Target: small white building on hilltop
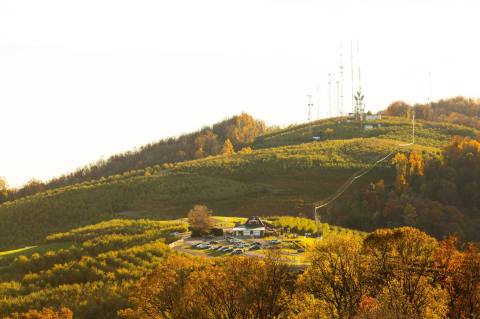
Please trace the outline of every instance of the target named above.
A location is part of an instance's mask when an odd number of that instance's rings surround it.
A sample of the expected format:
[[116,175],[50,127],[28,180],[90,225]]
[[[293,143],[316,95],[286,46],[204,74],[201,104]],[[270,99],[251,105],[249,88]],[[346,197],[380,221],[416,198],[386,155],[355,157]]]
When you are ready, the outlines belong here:
[[234,236],[244,236],[263,237],[268,229],[268,227],[265,222],[264,222],[257,216],[253,216],[248,218],[248,220],[243,224],[236,225],[232,230]]

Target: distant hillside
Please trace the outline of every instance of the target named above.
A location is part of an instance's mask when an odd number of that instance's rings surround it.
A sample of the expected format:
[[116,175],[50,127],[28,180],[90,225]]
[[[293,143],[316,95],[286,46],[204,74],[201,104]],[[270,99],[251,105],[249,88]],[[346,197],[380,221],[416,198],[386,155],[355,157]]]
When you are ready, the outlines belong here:
[[[177,138],[170,138],[142,146],[137,150],[114,155],[106,160],[101,160],[72,172],[53,179],[45,183],[33,180],[20,189],[12,190],[8,196],[10,200],[19,198],[39,192],[93,180],[151,166],[178,162],[221,154],[226,140],[230,141],[236,150],[251,144],[257,136],[265,132],[266,126],[262,121],[256,120],[248,114],[243,113],[202,129],[196,132],[183,135]],[[0,203],[4,196],[0,195]]]

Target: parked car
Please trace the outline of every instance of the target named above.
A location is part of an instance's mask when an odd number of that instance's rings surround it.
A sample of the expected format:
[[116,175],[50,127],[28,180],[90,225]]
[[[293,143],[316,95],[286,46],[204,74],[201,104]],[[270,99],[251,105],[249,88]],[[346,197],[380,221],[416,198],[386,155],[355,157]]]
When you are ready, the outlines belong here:
[[301,248],[297,249],[298,254],[299,253],[301,253],[305,252],[305,249],[304,248]]
[[243,250],[237,249],[235,250],[230,254],[234,255],[238,255],[243,254]]
[[259,250],[261,247],[257,245],[252,245],[249,249],[250,251],[255,250]]
[[281,242],[281,241],[277,239],[273,239],[269,242],[272,244],[277,245],[275,244],[280,244]]

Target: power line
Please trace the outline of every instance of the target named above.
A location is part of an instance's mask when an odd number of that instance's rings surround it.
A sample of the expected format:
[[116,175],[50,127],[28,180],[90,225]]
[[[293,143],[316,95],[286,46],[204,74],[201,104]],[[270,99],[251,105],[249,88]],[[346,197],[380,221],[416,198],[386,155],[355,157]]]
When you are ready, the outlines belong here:
[[386,160],[396,152],[400,147],[404,147],[411,146],[415,144],[415,111],[413,108],[412,123],[412,143],[400,144],[386,155],[377,160],[368,167],[362,169],[354,173],[343,185],[338,188],[336,192],[325,200],[313,203],[314,212],[314,216],[316,223],[320,223],[320,217],[318,213],[318,209],[328,206],[341,196],[356,180],[362,177],[367,174],[374,169],[377,165]]

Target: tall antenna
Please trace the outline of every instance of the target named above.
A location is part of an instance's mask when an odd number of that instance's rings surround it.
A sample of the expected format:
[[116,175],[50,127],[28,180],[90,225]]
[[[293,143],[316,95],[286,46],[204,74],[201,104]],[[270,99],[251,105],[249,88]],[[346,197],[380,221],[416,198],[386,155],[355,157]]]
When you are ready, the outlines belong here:
[[338,84],[339,82],[338,88],[338,92],[339,97],[338,110],[341,117],[343,115],[344,93],[344,75],[343,54],[343,44],[340,44],[339,66],[339,75]]
[[350,44],[350,53],[351,62],[350,60],[351,82],[351,98],[352,108],[352,112],[355,113],[355,108],[356,102],[355,104],[354,87],[354,65],[353,46],[353,42],[351,39]]
[[432,99],[432,72],[431,67],[429,67],[428,72],[428,104],[431,104],[433,102]]
[[320,118],[320,89],[317,85],[317,102],[316,100],[317,108],[317,115],[316,117],[318,121]]
[[361,74],[360,57],[360,53],[359,40],[357,40],[357,57],[358,65],[357,63],[358,71],[358,90],[360,91],[362,90],[361,79]]
[[337,114],[335,115],[341,115],[340,108],[340,83],[338,79],[336,81],[336,101]]
[[312,119],[312,107],[313,109],[312,95],[308,94],[310,95],[307,95],[307,100],[308,105],[307,103],[308,110],[308,121],[309,123]]
[[329,117],[332,117],[332,95],[331,78],[331,73],[329,73],[328,76],[328,107]]
[[361,73],[359,57],[360,55],[359,43],[357,40],[357,56],[358,78],[358,87],[357,92],[354,97],[355,99],[355,109],[354,111],[356,120],[362,122],[364,117],[365,110],[364,95],[362,91],[361,80]]

